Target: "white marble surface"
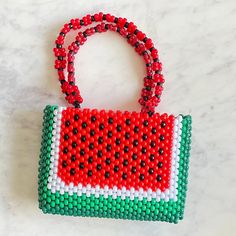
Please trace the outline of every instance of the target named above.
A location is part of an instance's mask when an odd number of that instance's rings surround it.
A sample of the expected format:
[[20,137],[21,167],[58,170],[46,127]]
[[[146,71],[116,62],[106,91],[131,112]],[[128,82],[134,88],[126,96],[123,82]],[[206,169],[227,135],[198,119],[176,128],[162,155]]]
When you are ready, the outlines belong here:
[[[0,0],[0,78],[1,82],[0,97],[0,109],[0,235],[90,235],[178,235],[207,236],[236,235],[236,170],[236,153],[235,149],[236,135],[236,6],[235,0],[181,0],[174,1],[156,0],[126,0],[83,1],[73,0],[69,1],[33,0]],[[124,16],[133,21],[156,42],[164,68],[166,82],[161,104],[157,110],[161,112],[191,114],[193,118],[193,141],[189,181],[189,189],[184,220],[177,225],[155,222],[135,222],[119,220],[64,217],[60,216],[44,215],[38,210],[37,195],[37,171],[41,134],[42,110],[46,104],[55,104],[66,105],[60,90],[53,64],[52,48],[56,36],[61,26],[71,18],[83,16],[88,13],[94,13],[101,10],[120,16]],[[83,106],[103,108],[139,110],[138,101],[144,70],[143,62],[121,38],[111,33],[93,36],[81,50],[76,60],[78,80],[85,102]]]

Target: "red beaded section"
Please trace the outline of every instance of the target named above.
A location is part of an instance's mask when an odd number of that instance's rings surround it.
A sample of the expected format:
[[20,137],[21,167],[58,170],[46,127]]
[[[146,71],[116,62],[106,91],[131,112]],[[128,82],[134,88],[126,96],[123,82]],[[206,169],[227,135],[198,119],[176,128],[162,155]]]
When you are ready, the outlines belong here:
[[84,186],[91,184],[92,188],[98,185],[102,188],[105,186],[112,188],[116,185],[120,190],[123,186],[127,189],[133,188],[136,190],[142,189],[155,191],[159,189],[164,192],[169,187],[171,170],[171,161],[173,137],[174,120],[174,116],[165,114],[161,115],[157,113],[150,116],[146,113],[111,111],[68,108],[62,111],[59,154],[58,175],[67,185],[72,183],[76,186],[80,183]]

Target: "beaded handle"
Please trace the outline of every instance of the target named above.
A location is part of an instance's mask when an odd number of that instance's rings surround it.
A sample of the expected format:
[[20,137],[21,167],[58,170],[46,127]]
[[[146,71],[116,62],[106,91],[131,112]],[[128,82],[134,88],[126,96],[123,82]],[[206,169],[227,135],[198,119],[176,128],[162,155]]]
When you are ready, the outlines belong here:
[[[92,16],[88,15],[80,19],[72,19],[69,24],[65,24],[56,41],[56,48],[54,48],[54,53],[56,57],[55,67],[58,71],[59,80],[61,83],[62,92],[66,94],[66,99],[69,103],[74,105],[75,107],[79,107],[83,100],[77,87],[74,82],[75,79],[74,74],[74,56],[78,51],[81,45],[83,45],[87,38],[97,32],[101,33],[109,30],[117,32],[128,40],[128,43],[135,47],[135,50],[138,54],[143,56],[146,64],[147,71],[147,75],[144,79],[144,84],[145,88],[143,88],[139,102],[142,106],[141,112],[147,112],[151,115],[154,111],[156,105],[157,106],[160,101],[160,97],[163,89],[162,86],[164,79],[161,73],[162,66],[158,58],[158,51],[155,49],[151,39],[147,38],[145,34],[138,30],[134,23],[130,22],[130,23],[124,18],[118,18],[108,14],[99,13]],[[79,32],[75,40],[68,48],[68,52],[66,55],[66,51],[63,47],[65,37],[68,32],[72,29],[76,30],[81,28],[83,26],[87,26],[95,22],[101,22],[106,21],[109,23],[99,23],[94,27],[87,29],[83,32]],[[67,68],[68,74],[68,80],[65,80],[64,68]]]

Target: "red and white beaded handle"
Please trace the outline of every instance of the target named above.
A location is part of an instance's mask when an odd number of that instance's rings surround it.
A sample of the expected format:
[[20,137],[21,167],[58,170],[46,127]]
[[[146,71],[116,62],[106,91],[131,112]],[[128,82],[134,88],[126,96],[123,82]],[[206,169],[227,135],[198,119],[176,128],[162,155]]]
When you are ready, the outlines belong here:
[[[142,90],[139,102],[142,106],[141,112],[147,112],[151,115],[154,111],[156,105],[157,106],[160,101],[160,97],[163,89],[162,86],[164,82],[163,74],[161,74],[162,66],[158,58],[158,51],[155,49],[151,39],[146,37],[146,35],[136,28],[133,22],[129,22],[124,18],[118,18],[109,14],[98,13],[93,15],[88,15],[79,19],[73,19],[61,29],[60,33],[56,40],[56,48],[54,48],[54,53],[56,57],[55,63],[55,67],[58,71],[59,80],[61,84],[62,92],[66,94],[66,100],[75,107],[79,107],[83,100],[81,96],[78,88],[75,84],[74,67],[74,61],[75,55],[83,44],[84,44],[88,37],[98,32],[105,32],[109,30],[112,31],[117,32],[123,37],[127,38],[128,43],[135,47],[135,51],[140,55],[142,55],[146,64],[147,75],[144,79],[144,87]],[[97,25],[91,28],[87,28],[84,32],[79,32],[75,40],[68,48],[68,54],[63,46],[66,34],[72,29],[77,30],[96,22],[100,22]],[[68,77],[67,81],[64,71],[67,67]],[[108,22],[106,24],[102,21]]]

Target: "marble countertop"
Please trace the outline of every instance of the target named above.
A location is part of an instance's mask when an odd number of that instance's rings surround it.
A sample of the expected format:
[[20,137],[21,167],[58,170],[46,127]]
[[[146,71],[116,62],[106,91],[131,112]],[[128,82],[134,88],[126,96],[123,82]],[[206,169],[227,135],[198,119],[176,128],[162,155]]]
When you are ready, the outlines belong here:
[[[0,5],[0,75],[1,81],[0,98],[0,151],[0,235],[15,235],[19,236],[34,235],[137,235],[152,235],[233,236],[236,231],[236,187],[236,152],[235,148],[236,138],[236,10],[235,0],[185,0],[179,1],[151,0],[147,1],[139,0],[69,1],[33,0],[5,1],[1,0]],[[193,118],[193,135],[189,179],[189,188],[186,205],[185,219],[177,225],[157,222],[144,222],[45,215],[38,209],[37,196],[37,173],[42,124],[42,111],[46,104],[66,105],[57,80],[52,50],[56,36],[61,26],[71,18],[80,17],[88,13],[94,13],[98,11],[109,12],[115,15],[123,16],[134,22],[156,43],[164,69],[166,82],[161,104],[156,111],[178,114],[191,114]],[[76,60],[76,72],[85,107],[139,110],[138,100],[145,71],[143,61],[124,40],[112,33],[93,36],[82,48]]]

